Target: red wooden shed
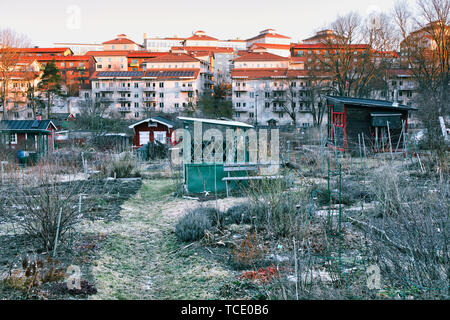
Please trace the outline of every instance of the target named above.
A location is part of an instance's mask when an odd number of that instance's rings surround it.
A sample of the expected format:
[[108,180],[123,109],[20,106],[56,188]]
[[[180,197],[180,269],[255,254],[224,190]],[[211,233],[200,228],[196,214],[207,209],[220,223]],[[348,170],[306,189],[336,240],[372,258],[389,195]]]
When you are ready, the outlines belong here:
[[128,127],[133,129],[134,133],[133,142],[133,147],[138,148],[150,142],[158,141],[165,144],[171,144],[171,137],[172,133],[175,129],[175,123],[168,119],[158,116],[149,118],[136,123]]

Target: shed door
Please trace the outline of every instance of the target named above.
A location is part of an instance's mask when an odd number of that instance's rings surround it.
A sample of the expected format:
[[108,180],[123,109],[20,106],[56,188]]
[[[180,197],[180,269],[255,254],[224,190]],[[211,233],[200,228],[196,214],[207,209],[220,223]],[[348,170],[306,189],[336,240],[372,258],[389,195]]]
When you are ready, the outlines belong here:
[[343,112],[333,112],[332,115],[332,122],[331,135],[332,141],[331,141],[336,147],[338,149],[343,151],[345,149],[346,145],[346,131],[345,133],[346,122],[345,113]]
[[150,135],[150,132],[148,131],[140,131],[139,134],[139,144],[142,145],[148,144]]

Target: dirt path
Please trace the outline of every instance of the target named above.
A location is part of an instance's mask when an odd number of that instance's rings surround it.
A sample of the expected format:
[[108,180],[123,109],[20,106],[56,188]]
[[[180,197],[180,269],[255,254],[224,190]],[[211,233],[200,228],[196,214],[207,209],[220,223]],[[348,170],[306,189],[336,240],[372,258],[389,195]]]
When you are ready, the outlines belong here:
[[[106,243],[102,246],[99,259],[95,261],[92,272],[95,279],[98,293],[90,299],[212,299],[217,298],[218,289],[223,283],[232,279],[233,275],[217,263],[198,256],[191,248],[182,249],[186,244],[178,243],[174,232],[176,222],[185,210],[200,205],[197,201],[173,198],[171,195],[173,190],[173,181],[166,179],[161,180],[144,180],[141,188],[136,195],[123,204],[120,221],[107,223],[100,221],[84,224],[85,231],[104,233],[107,237]],[[224,208],[232,205],[233,199],[225,199],[218,202],[219,207]]]

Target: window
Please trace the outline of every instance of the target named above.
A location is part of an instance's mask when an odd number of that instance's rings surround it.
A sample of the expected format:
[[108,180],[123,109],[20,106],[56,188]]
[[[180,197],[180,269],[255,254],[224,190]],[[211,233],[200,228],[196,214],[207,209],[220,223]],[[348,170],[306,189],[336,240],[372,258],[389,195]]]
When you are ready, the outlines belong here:
[[159,96],[160,98],[164,98],[164,93],[160,93]]
[[137,88],[139,88],[139,83],[134,83],[134,87]]
[[134,103],[135,108],[139,108],[139,103],[137,102]]
[[254,113],[252,112],[249,113],[249,118],[254,118]]
[[235,95],[236,93],[236,98],[240,98],[241,94],[240,92],[236,92]]
[[255,96],[254,92],[250,92],[250,98],[254,98]]
[[11,134],[10,137],[10,144],[17,144],[17,134]]
[[159,106],[162,110],[164,108],[164,104],[162,101],[159,105]]
[[139,112],[135,112],[135,118],[139,118]]
[[270,108],[270,102],[265,102],[265,108]]
[[164,88],[164,83],[162,82],[160,82],[159,85],[160,88]]

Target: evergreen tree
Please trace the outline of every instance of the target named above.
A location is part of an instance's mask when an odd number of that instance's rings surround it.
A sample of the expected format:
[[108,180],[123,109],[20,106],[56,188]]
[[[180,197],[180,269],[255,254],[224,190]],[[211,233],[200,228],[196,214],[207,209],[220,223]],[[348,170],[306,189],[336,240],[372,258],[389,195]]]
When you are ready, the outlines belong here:
[[62,78],[60,73],[54,61],[51,61],[45,65],[45,66],[41,80],[38,85],[38,89],[40,90],[41,94],[45,94],[45,98],[47,102],[47,118],[50,119],[51,115],[51,109],[55,98],[63,95],[62,88]]

